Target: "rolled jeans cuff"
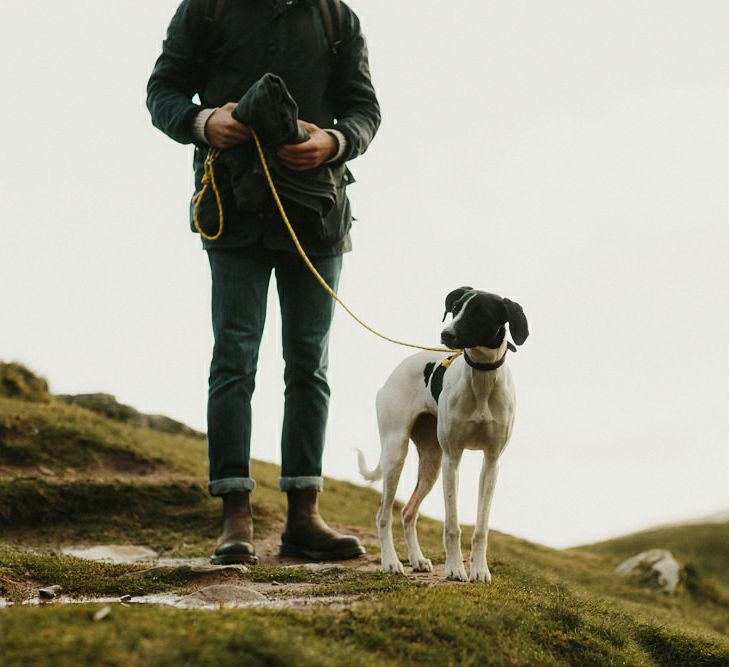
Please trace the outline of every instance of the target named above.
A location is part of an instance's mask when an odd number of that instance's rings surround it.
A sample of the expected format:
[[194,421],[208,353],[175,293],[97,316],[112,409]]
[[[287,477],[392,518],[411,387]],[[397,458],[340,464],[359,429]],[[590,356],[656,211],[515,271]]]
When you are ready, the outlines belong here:
[[253,491],[256,485],[253,479],[245,477],[234,477],[210,481],[208,485],[208,490],[211,496],[220,496],[232,491]]
[[302,476],[298,477],[280,477],[280,490],[285,492],[291,490],[304,490],[313,489],[321,492],[323,489],[323,477],[319,476]]

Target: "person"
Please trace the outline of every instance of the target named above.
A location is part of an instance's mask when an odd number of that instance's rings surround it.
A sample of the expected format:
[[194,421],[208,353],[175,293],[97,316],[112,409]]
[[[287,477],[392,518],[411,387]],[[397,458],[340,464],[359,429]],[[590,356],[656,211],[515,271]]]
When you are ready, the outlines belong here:
[[[346,188],[354,179],[345,164],[365,152],[380,125],[380,109],[370,74],[367,48],[358,17],[345,3],[311,0],[184,0],[175,13],[147,86],[147,104],[154,125],[177,142],[195,145],[194,164],[196,192],[202,187],[204,160],[212,148],[223,151],[251,149],[251,129],[234,118],[235,103],[267,72],[281,77],[298,106],[300,123],[310,138],[304,142],[279,146],[274,157],[293,175],[329,169],[336,184],[335,204],[316,219],[290,212],[293,226],[313,264],[332,288],[336,289],[342,266],[342,255],[351,249],[350,230],[352,219]],[[250,475],[251,403],[271,272],[275,274],[281,312],[285,386],[280,489],[287,494],[288,511],[279,554],[316,560],[334,560],[357,557],[365,551],[355,537],[340,534],[327,525],[318,512],[318,497],[323,488],[322,459],[330,391],[327,379],[329,334],[335,302],[315,280],[296,251],[268,191],[253,210],[238,207],[224,161],[216,161],[215,172],[225,226],[215,241],[219,213],[215,197],[203,198],[198,210],[203,242],[211,266],[214,345],[209,377],[208,408],[209,493],[223,500],[223,528],[212,558],[213,563],[256,562],[250,496],[256,484]]]

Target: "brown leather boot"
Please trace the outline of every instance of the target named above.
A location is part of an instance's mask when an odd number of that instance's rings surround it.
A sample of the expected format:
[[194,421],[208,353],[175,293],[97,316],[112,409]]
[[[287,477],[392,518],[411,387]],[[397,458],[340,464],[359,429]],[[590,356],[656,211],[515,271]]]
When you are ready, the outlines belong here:
[[318,491],[314,489],[288,491],[288,515],[279,552],[281,557],[296,557],[316,561],[341,560],[359,557],[364,554],[365,550],[356,537],[342,535],[329,527],[320,516],[318,509]]
[[217,565],[240,563],[257,563],[257,559],[252,541],[253,531],[252,515],[249,491],[232,491],[223,495],[223,528],[222,533],[218,540],[215,551],[210,562]]

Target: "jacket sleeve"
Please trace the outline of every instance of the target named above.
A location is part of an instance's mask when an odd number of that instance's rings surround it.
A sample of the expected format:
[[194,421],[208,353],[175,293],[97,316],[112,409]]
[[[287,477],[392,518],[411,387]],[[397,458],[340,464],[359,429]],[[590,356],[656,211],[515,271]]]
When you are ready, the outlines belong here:
[[365,152],[375,135],[381,120],[380,108],[371,79],[369,67],[367,46],[357,16],[342,2],[342,39],[338,49],[332,79],[333,109],[336,120],[335,128],[344,134],[347,140],[347,147],[340,159],[344,161],[352,160]]
[[154,125],[174,140],[184,144],[196,142],[193,132],[194,117],[202,110],[201,106],[192,102],[192,97],[201,90],[202,69],[199,58],[199,37],[204,19],[200,0],[184,0],[178,8],[169,26],[162,48],[162,52],[155,65],[147,86],[147,105]]

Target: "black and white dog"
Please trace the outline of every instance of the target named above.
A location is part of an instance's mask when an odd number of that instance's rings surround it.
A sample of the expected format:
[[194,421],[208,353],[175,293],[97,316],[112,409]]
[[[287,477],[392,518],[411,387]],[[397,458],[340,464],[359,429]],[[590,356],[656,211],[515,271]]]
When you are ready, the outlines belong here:
[[445,578],[464,581],[468,579],[463,562],[457,513],[458,467],[464,450],[481,450],[485,454],[480,476],[477,518],[471,545],[470,581],[489,582],[491,577],[487,563],[488,518],[497,475],[498,461],[510,438],[515,412],[515,394],[506,358],[508,350],[517,350],[507,339],[506,324],[513,342],[521,346],[529,335],[527,321],[521,306],[514,301],[468,287],[462,287],[449,293],[445,302],[445,316],[451,312],[454,318],[441,334],[442,343],[451,349],[464,351],[444,359],[442,352],[421,352],[408,357],[393,372],[377,395],[376,406],[381,445],[380,462],[375,470],[368,472],[363,454],[359,451],[359,469],[364,478],[371,481],[384,477],[382,502],[377,515],[377,526],[381,549],[381,568],[387,572],[405,572],[395,550],[392,534],[392,509],[398,483],[410,440],[414,442],[419,455],[418,479],[414,492],[401,513],[410,563],[414,571],[432,571],[432,562],[423,555],[417,539],[416,522],[420,503],[433,487],[442,463],[445,506],[444,544],[446,553]]

